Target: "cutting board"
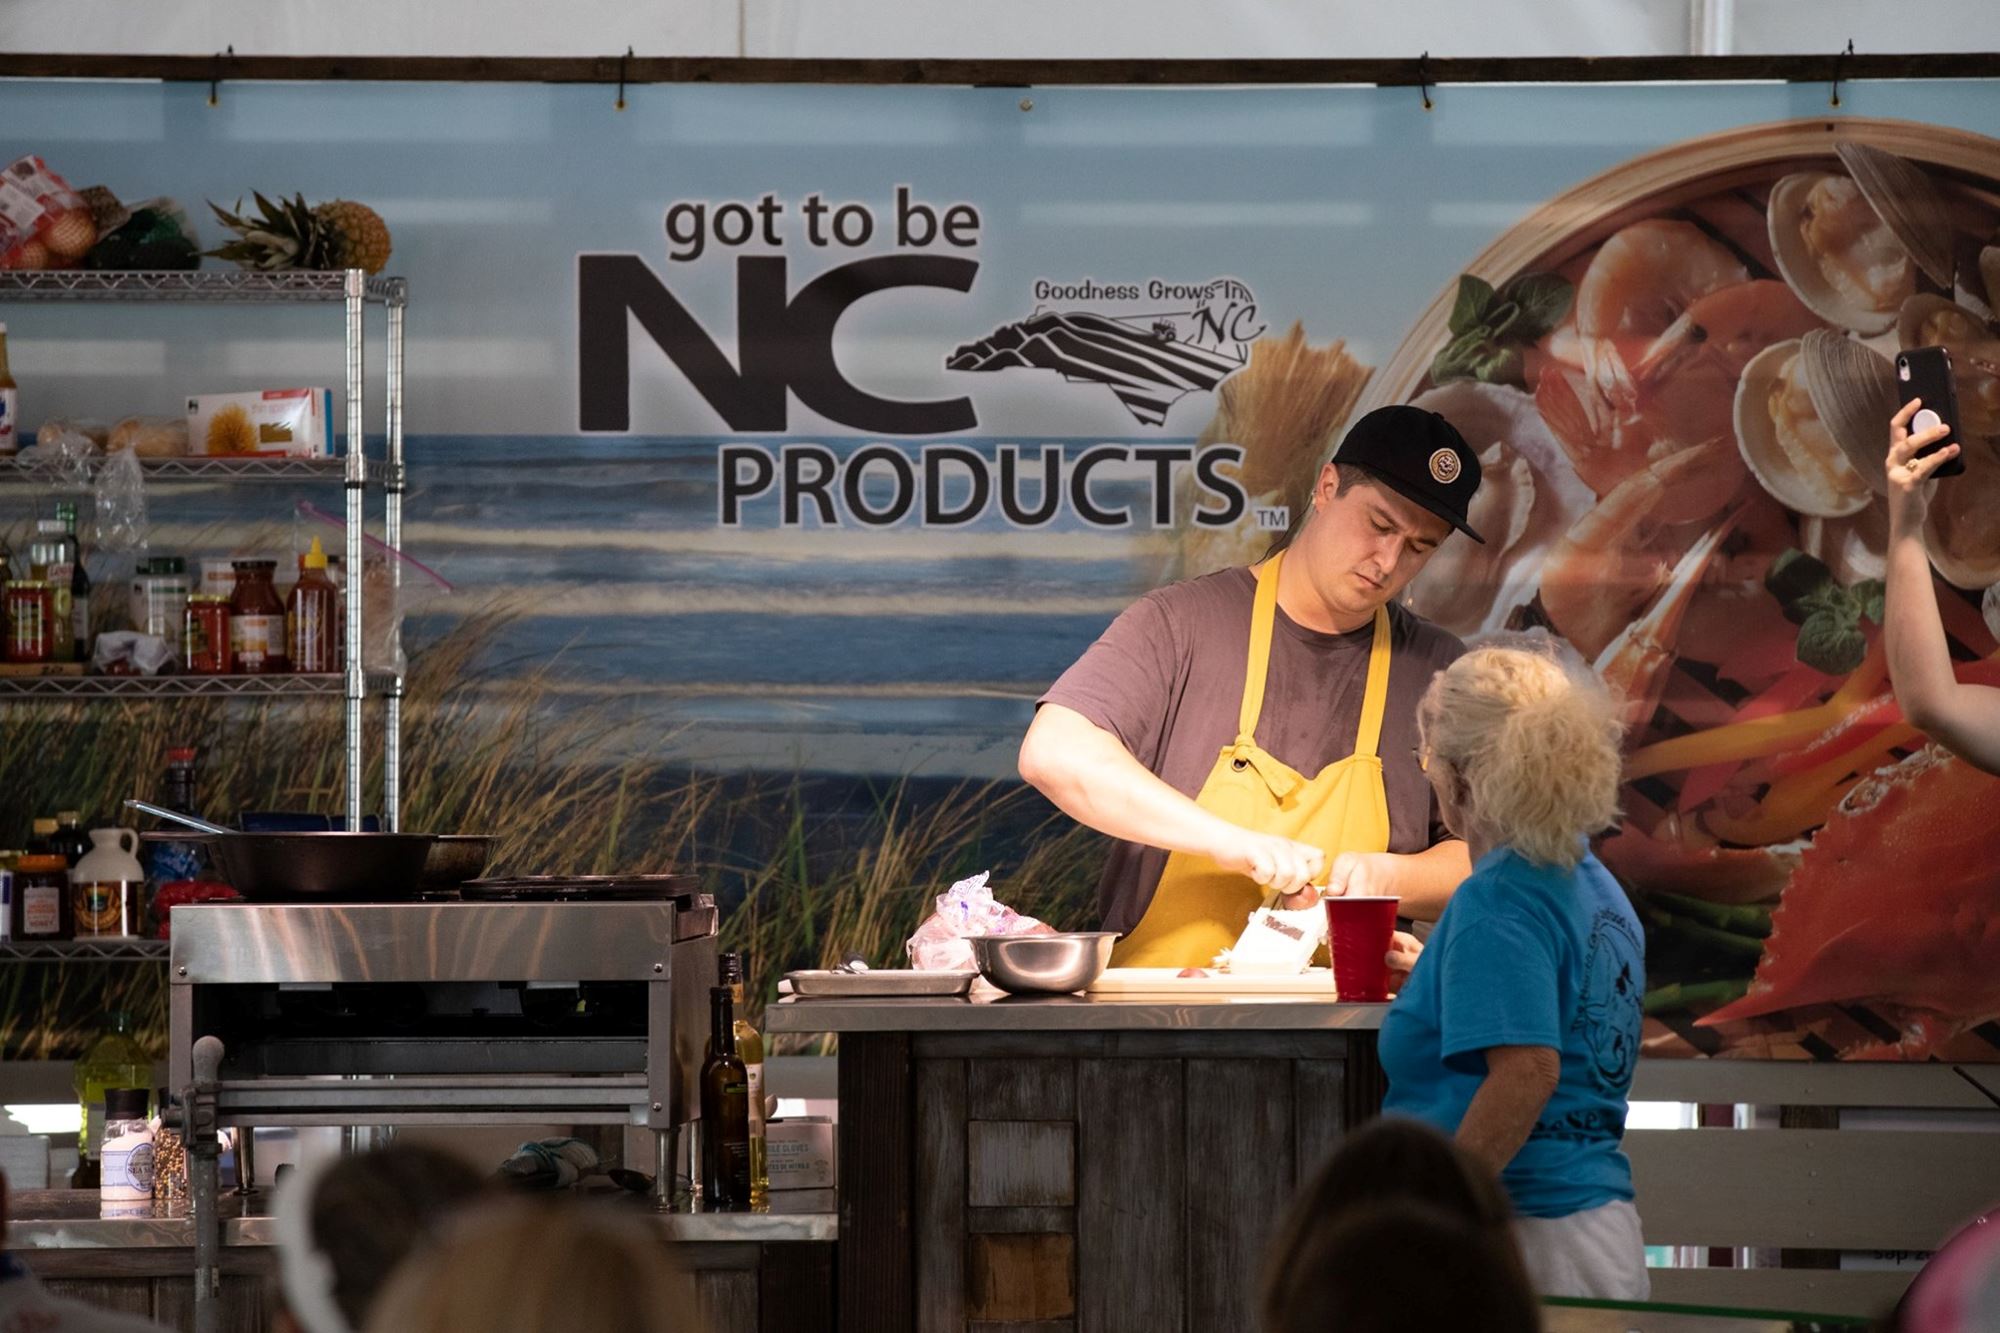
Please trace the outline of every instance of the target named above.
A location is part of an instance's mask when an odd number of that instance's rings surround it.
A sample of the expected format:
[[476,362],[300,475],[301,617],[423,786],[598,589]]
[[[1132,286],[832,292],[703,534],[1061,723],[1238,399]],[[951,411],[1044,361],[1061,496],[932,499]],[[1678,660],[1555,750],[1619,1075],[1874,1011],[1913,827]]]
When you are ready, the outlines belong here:
[[1205,977],[1179,977],[1177,968],[1109,968],[1086,989],[1093,995],[1298,995],[1333,1001],[1336,997],[1329,968],[1313,968],[1295,975],[1236,975],[1212,972]]

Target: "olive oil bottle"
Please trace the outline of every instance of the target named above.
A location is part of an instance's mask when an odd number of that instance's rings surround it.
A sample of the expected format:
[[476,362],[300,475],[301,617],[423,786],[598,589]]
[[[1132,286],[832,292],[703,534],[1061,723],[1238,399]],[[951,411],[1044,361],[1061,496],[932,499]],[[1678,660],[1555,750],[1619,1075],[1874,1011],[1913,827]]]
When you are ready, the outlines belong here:
[[749,1209],[751,1192],[749,1096],[747,1070],[736,1050],[732,990],[726,986],[712,987],[710,1051],[701,1071],[701,1092],[704,1202],[711,1208],[722,1210]]
[[766,1208],[769,1187],[765,1122],[764,1042],[760,1032],[748,1021],[746,997],[747,954],[734,952],[723,954],[720,961],[722,983],[730,988],[735,1017],[733,1024],[736,1052],[745,1066],[749,1109],[750,1199],[752,1208]]

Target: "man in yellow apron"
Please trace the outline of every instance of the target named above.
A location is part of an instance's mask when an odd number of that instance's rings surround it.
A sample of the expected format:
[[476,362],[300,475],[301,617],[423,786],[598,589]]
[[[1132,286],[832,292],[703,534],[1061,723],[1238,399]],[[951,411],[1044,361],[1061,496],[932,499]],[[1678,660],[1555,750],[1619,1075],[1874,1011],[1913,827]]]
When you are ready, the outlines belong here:
[[1415,754],[1415,706],[1433,674],[1464,651],[1458,640],[1395,602],[1453,528],[1481,541],[1465,520],[1481,475],[1477,458],[1445,418],[1411,406],[1372,411],[1354,425],[1316,481],[1309,514],[1287,548],[1254,567],[1229,569],[1155,590],[1128,609],[1043,697],[1020,753],[1021,774],[1070,816],[1117,839],[1099,890],[1103,928],[1123,933],[1113,959],[1120,966],[1204,966],[1239,936],[1250,913],[1273,891],[1287,908],[1307,906],[1322,892],[1400,895],[1403,915],[1433,920],[1469,868],[1464,846],[1446,831]]

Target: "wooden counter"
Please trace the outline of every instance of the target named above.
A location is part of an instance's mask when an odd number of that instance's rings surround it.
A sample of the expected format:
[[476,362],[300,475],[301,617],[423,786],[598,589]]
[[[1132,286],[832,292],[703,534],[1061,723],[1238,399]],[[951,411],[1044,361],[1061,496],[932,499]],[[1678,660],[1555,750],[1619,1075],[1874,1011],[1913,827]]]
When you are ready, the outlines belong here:
[[998,997],[967,1000],[787,1001],[766,1010],[770,1033],[840,1033],[838,1326],[878,1333],[982,1333],[999,1328],[1057,1333],[1251,1328],[1265,1242],[1296,1187],[1337,1147],[1348,1127],[1376,1114],[1384,1089],[1374,1039],[1386,1006],[1204,996],[1182,1000]]
[[[774,1191],[769,1213],[648,1213],[694,1276],[711,1333],[823,1333],[830,1326],[835,1223],[831,1191]],[[57,1294],[151,1319],[176,1330],[193,1327],[193,1224],[183,1207],[161,1207],[157,1216],[102,1218],[94,1190],[20,1191],[11,1196],[7,1247]],[[260,1333],[270,1327],[278,1266],[269,1190],[262,1190],[246,1213],[236,1195],[226,1194],[221,1256],[221,1327],[232,1333]]]

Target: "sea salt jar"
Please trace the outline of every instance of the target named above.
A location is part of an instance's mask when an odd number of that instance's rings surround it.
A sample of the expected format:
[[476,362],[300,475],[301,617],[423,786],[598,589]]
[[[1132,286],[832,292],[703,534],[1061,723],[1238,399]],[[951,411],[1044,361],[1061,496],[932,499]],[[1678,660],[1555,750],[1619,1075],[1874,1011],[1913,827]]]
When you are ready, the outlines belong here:
[[153,1135],[148,1113],[148,1089],[108,1089],[106,1093],[106,1117],[101,1159],[100,1192],[100,1216],[150,1216],[155,1166]]

